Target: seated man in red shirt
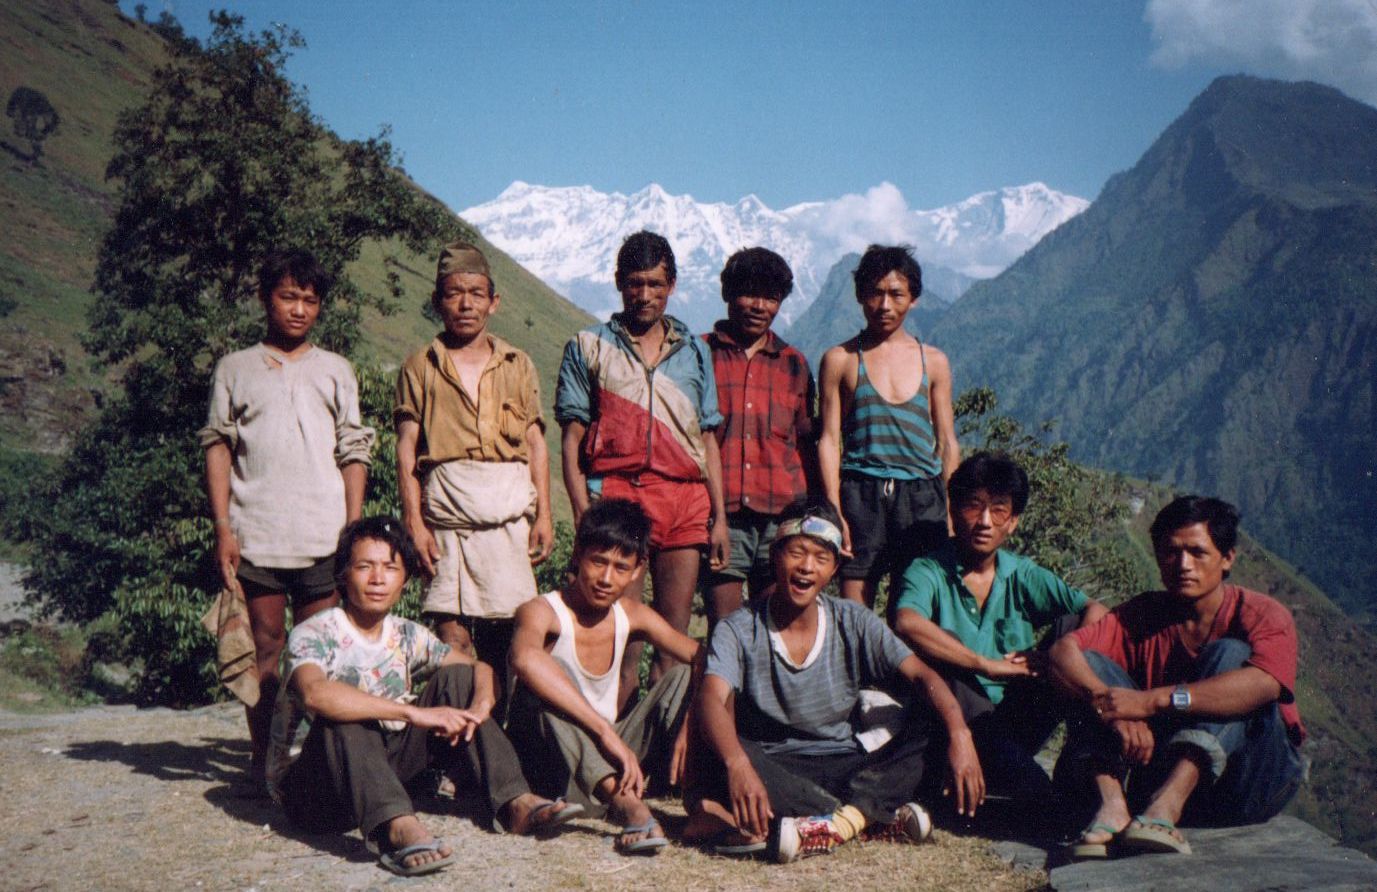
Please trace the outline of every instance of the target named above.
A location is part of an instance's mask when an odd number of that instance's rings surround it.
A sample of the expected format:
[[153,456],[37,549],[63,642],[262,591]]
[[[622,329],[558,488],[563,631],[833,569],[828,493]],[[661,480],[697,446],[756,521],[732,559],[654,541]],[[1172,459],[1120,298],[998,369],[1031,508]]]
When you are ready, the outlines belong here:
[[1165,590],[1141,594],[1100,619],[1061,638],[1050,652],[1054,679],[1088,707],[1083,721],[1073,726],[1058,770],[1086,768],[1100,797],[1098,811],[1069,853],[1074,858],[1106,858],[1114,845],[1125,851],[1190,853],[1190,846],[1176,826],[1180,821],[1229,826],[1264,821],[1278,813],[1296,792],[1302,773],[1298,750],[1305,734],[1294,700],[1298,641],[1290,611],[1271,597],[1224,582],[1233,564],[1239,515],[1232,505],[1217,499],[1185,495],[1166,506],[1152,523],[1151,538]]

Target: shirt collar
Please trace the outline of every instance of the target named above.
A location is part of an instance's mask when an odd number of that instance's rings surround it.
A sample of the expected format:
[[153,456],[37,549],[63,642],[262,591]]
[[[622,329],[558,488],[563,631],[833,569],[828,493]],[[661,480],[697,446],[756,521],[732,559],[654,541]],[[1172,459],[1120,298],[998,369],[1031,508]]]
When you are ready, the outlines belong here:
[[[520,351],[502,338],[486,331],[484,336],[488,338],[492,353],[486,366],[485,371],[503,362],[512,361]],[[435,362],[443,369],[444,365],[440,358],[447,353],[447,348],[441,334],[437,334],[430,346],[430,353]]]
[[[962,576],[967,569],[960,559],[955,537],[949,539],[931,556],[942,565],[956,582],[960,583]],[[1000,580],[1005,579],[1014,572],[1013,555],[1001,548],[996,551],[995,572],[996,578]]]
[[[739,343],[732,337],[728,329],[726,320],[719,320],[708,334],[709,343],[713,346],[722,347],[744,351],[747,347]],[[775,333],[773,329],[768,329],[764,341],[759,351],[771,355],[777,356],[789,345]]]
[[[666,333],[665,344],[673,344],[690,335],[687,325],[667,313],[660,318]],[[610,328],[629,340],[631,337],[622,322],[622,312],[612,314],[608,323]]]

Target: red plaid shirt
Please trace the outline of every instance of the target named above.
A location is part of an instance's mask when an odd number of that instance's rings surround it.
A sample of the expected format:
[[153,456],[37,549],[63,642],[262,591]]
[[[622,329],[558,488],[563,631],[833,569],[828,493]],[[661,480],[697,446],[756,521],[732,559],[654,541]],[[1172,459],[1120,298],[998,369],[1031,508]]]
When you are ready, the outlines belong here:
[[760,349],[748,359],[745,349],[735,342],[720,321],[704,338],[711,350],[720,410],[726,420],[715,431],[720,448],[726,509],[730,513],[745,509],[764,514],[775,514],[808,493],[810,467],[806,472],[804,454],[812,456],[815,437],[815,382],[805,357],[770,331]]

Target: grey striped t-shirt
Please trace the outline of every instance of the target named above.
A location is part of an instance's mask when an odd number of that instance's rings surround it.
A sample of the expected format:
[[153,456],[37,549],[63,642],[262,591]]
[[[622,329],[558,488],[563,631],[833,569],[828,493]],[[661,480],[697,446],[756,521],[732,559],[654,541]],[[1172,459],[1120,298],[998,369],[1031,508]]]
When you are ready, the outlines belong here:
[[737,735],[760,743],[767,752],[821,754],[860,751],[854,721],[860,689],[885,685],[894,679],[903,660],[912,655],[911,649],[892,633],[874,613],[855,602],[822,595],[819,599],[821,643],[800,668],[793,665],[772,646],[767,601],[742,607],[717,624],[708,649],[706,672],[724,679],[734,691]]

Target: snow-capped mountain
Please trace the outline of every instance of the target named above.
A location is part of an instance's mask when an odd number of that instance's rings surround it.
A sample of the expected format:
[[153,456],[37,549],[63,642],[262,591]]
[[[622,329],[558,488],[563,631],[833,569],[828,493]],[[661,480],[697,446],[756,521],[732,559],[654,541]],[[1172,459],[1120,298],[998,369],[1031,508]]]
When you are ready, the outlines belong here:
[[782,308],[783,322],[798,316],[817,295],[831,267],[847,252],[859,251],[872,242],[911,244],[924,267],[941,266],[973,280],[997,275],[1049,231],[1082,211],[1089,203],[1038,183],[981,193],[952,206],[931,210],[910,210],[898,188],[886,182],[864,193],[773,210],[751,194],[734,204],[697,202],[689,195],[671,195],[655,183],[632,195],[602,193],[590,187],[545,187],[517,181],[495,199],[460,213],[492,242],[581,307],[603,318],[621,306],[612,281],[617,250],[626,236],[642,227],[665,235],[673,246],[678,266],[678,285],[669,309],[696,330],[706,330],[722,313],[718,275],[727,256],[744,246],[763,245],[783,255],[795,273],[795,292]]

